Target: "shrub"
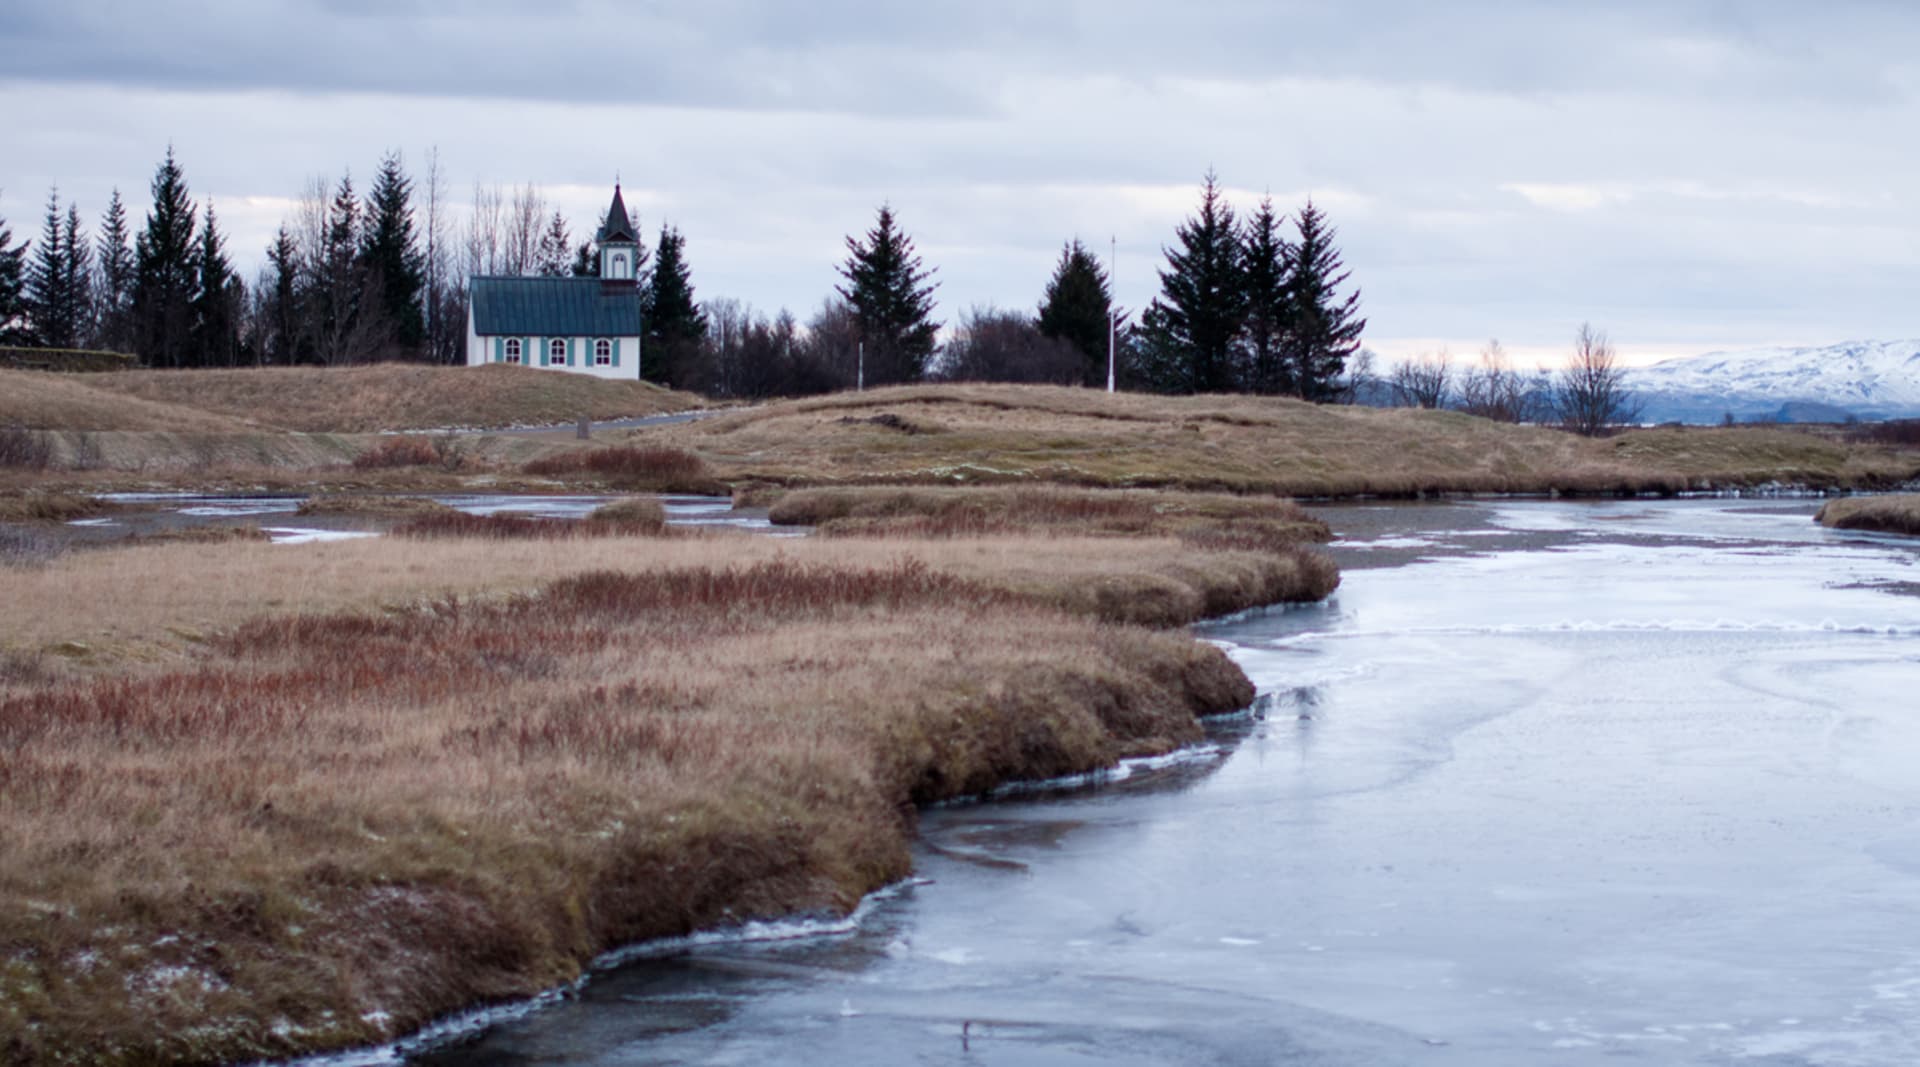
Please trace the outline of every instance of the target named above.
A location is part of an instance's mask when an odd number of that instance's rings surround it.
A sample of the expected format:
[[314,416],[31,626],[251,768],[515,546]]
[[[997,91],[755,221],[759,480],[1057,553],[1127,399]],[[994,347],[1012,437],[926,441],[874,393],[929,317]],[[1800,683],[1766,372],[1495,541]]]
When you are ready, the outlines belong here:
[[531,461],[522,467],[523,473],[545,477],[586,477],[625,490],[705,493],[724,492],[705,461],[691,453],[675,448],[616,446],[602,448],[573,450]]
[[419,437],[402,436],[383,438],[380,442],[353,459],[352,466],[360,470],[385,469],[443,464],[442,454],[432,441]]
[[579,520],[547,518],[511,513],[479,515],[451,511],[424,515],[393,528],[393,535],[414,539],[473,538],[497,540],[566,540],[588,538],[658,536],[666,532],[664,513],[658,517],[608,518],[597,516]]
[[0,468],[17,468],[43,471],[51,463],[52,447],[45,434],[35,432],[18,423],[0,424]]

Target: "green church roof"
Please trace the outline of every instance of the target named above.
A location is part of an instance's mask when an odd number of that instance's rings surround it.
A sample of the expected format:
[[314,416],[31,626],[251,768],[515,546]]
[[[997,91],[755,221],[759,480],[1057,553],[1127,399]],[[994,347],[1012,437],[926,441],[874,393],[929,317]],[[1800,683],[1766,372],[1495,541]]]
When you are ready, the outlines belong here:
[[641,295],[638,285],[602,282],[598,277],[481,277],[471,278],[471,303],[475,334],[482,336],[596,337],[637,336],[641,331]]
[[605,221],[598,238],[599,243],[603,245],[610,242],[638,243],[639,239],[625,206],[618,183]]

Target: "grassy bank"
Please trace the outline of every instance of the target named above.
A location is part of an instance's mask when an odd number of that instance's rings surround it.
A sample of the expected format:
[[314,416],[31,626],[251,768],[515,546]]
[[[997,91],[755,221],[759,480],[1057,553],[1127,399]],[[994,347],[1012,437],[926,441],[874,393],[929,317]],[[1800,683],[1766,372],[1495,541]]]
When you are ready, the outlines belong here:
[[1860,530],[1920,536],[1920,495],[1891,495],[1883,496],[1841,498],[1826,502],[1816,516],[1816,520],[1827,526],[1839,529]]
[[907,871],[913,804],[980,791],[1010,778],[1066,774],[1196,739],[1195,714],[1236,708],[1252,697],[1244,676],[1217,650],[1181,635],[1108,620],[1137,617],[1130,585],[1162,590],[1149,615],[1166,624],[1272,597],[1293,564],[1266,552],[1198,550],[1175,539],[1005,536],[936,540],[833,538],[786,544],[740,536],[616,537],[577,541],[396,538],[306,546],[145,546],[69,555],[35,567],[0,567],[0,649],[0,1047],[16,1060],[143,1063],[273,1055],[389,1039],[456,1007],[524,995],[571,979],[594,953],[616,945],[760,915],[839,909]]
[[705,456],[725,480],[783,485],[1048,483],[1123,488],[1167,488],[1304,497],[1454,493],[1627,493],[1742,488],[1778,482],[1814,488],[1887,487],[1920,476],[1920,450],[1837,440],[1783,428],[1661,428],[1591,440],[1544,428],[1501,424],[1450,412],[1317,406],[1290,400],[1241,396],[1162,397],[1040,386],[920,386],[779,403],[690,424],[645,430],[645,439],[678,444]]
[[704,406],[702,398],[638,381],[611,381],[541,369],[509,366],[451,367],[410,364],[377,364],[337,368],[304,367],[221,370],[134,371],[76,379],[76,385],[113,397],[186,408],[279,429],[312,433],[363,433],[460,427],[487,428],[568,423],[583,417],[599,420],[664,413]]

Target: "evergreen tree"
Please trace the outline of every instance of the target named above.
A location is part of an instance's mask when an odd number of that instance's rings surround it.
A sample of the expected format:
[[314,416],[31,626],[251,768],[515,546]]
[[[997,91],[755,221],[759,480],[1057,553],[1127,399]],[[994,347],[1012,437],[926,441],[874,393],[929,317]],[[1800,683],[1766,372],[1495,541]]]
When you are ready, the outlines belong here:
[[42,347],[68,349],[78,347],[84,338],[88,318],[87,267],[91,252],[79,231],[77,209],[70,205],[63,220],[57,190],[50,192],[42,235],[26,277],[26,301],[34,342]]
[[233,272],[218,230],[213,204],[209,201],[204,214],[196,260],[198,275],[192,304],[193,320],[193,348],[198,366],[232,367],[240,363],[238,327],[244,296],[243,286]]
[[537,258],[539,275],[550,277],[562,277],[570,275],[575,262],[573,254],[569,230],[561,211],[556,208],[542,237]]
[[26,318],[25,282],[25,257],[29,246],[25,243],[18,246],[12,246],[12,234],[5,221],[4,217],[0,217],[0,345],[13,345],[29,343],[30,339]]
[[370,358],[378,349],[380,316],[366,314],[372,307],[361,250],[362,232],[359,204],[348,173],[342,179],[321,224],[321,246],[311,262],[309,286],[312,302],[307,341],[317,358],[329,366]]
[[569,273],[574,277],[594,277],[599,274],[598,251],[596,241],[585,241],[578,246],[573,259]]
[[838,270],[848,283],[835,288],[853,311],[864,347],[865,378],[868,383],[883,384],[918,381],[925,375],[939,324],[931,319],[933,284],[927,284],[934,271],[923,267],[910,238],[897,228],[889,204],[879,208],[876,226],[867,233],[865,242],[850,236],[845,239],[851,256]]
[[136,266],[123,202],[116,187],[103,219],[95,258],[93,347],[115,351],[129,351],[133,346],[131,315]]
[[650,380],[677,387],[687,382],[707,331],[706,316],[696,302],[684,253],[685,237],[672,225],[663,225],[654,259],[653,270],[643,289],[643,376]]
[[1242,336],[1244,387],[1258,394],[1297,394],[1298,388],[1285,355],[1286,339],[1292,325],[1290,283],[1292,248],[1279,233],[1280,220],[1273,210],[1271,197],[1263,197],[1258,209],[1245,226],[1243,264],[1247,307]]
[[425,335],[423,298],[426,282],[424,261],[414,223],[411,179],[406,176],[397,152],[384,156],[366,203],[359,262],[361,273],[378,297],[375,304],[362,312],[378,321],[380,333],[389,337],[405,357],[417,357]]
[[267,251],[271,280],[264,296],[266,304],[265,319],[266,335],[257,342],[263,362],[275,365],[290,365],[300,361],[299,315],[301,259],[297,243],[284,223]]
[[1115,328],[1115,310],[1112,305],[1108,274],[1079,240],[1075,239],[1064,247],[1040,305],[1037,326],[1046,338],[1065,341],[1079,354],[1083,362],[1082,384],[1096,388],[1106,383],[1111,330]]
[[164,161],[157,170],[151,186],[153,205],[135,245],[135,274],[132,307],[134,350],[149,366],[180,367],[193,363],[191,349],[193,317],[191,305],[198,281],[195,240],[195,208],[189,196],[184,176],[170,146]]
[[1296,219],[1298,238],[1295,244],[1289,283],[1292,322],[1287,337],[1287,359],[1299,396],[1319,403],[1333,399],[1348,358],[1356,352],[1367,320],[1358,316],[1360,294],[1357,288],[1342,301],[1337,291],[1350,277],[1333,242],[1336,233],[1310,199]]
[[1167,269],[1160,271],[1163,292],[1142,316],[1144,368],[1152,386],[1166,391],[1186,393],[1227,391],[1236,388],[1235,343],[1245,318],[1247,303],[1243,274],[1243,256],[1235,214],[1220,189],[1215,174],[1207,172],[1199,213],[1175,231],[1181,247],[1166,250]]

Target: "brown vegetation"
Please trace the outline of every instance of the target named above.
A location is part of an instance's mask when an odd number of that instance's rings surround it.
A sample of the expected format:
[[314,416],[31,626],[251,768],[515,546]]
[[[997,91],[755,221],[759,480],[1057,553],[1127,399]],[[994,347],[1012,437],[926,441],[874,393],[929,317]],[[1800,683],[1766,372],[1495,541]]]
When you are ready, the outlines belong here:
[[[801,908],[839,909],[907,871],[911,804],[978,792],[1008,779],[1075,772],[1196,739],[1195,714],[1231,710],[1252,698],[1245,679],[1218,650],[1183,637],[1087,618],[1112,613],[1092,587],[1183,583],[1193,612],[1214,610],[1279,573],[1267,555],[1193,551],[1169,540],[1002,539],[777,543],[735,535],[589,542],[556,553],[544,542],[380,540],[283,549],[238,544],[215,560],[184,546],[97,551],[0,574],[7,603],[0,686],[0,1047],[19,1060],[143,1063],[277,1055],[394,1037],[455,1006],[525,995],[570,979],[595,952],[636,940]],[[142,666],[112,656],[112,633],[173,632],[203,653]],[[108,661],[106,673],[49,668],[47,657],[72,644]]]
[[65,522],[99,515],[112,509],[107,502],[91,496],[52,492],[0,493],[0,522]]
[[1920,495],[1903,495],[1852,497],[1836,499],[1825,503],[1815,517],[1818,522],[1837,529],[1870,531],[1920,536]]
[[[451,367],[410,364],[378,364],[365,366],[137,371],[89,377],[84,383],[103,392],[187,407],[294,431],[352,433],[468,427],[490,428],[570,423],[584,416],[598,420],[671,412],[703,406],[702,398],[638,381],[610,381],[577,374],[510,366]],[[131,427],[87,426],[93,429]]]
[[[1507,425],[1452,412],[1308,405],[1294,400],[1245,396],[1163,397],[1044,386],[908,386],[773,404],[694,423],[637,430],[635,440],[683,446],[707,458],[721,478],[736,484],[755,481],[788,486],[867,484],[1055,484],[1220,491],[1302,497],[1455,493],[1665,493],[1783,483],[1826,488],[1893,486],[1920,475],[1920,450],[1835,441],[1785,428],[1676,428],[1629,430],[1595,441],[1548,428]],[[885,414],[918,432],[906,433],[874,420]]]
[[1038,486],[962,488],[872,487],[795,490],[773,500],[768,515],[773,524],[814,526],[832,536],[971,536],[1031,532],[1101,536],[1181,535],[1206,530],[1233,530],[1275,545],[1323,542],[1332,539],[1327,525],[1288,499],[1195,493],[1095,490]]
[[302,503],[296,511],[299,516],[343,516],[408,517],[454,512],[452,507],[429,498],[412,496],[345,494],[326,494],[312,497]]
[[524,465],[521,470],[529,475],[587,481],[623,491],[636,492],[658,492],[724,495],[727,487],[715,479],[707,464],[697,455],[675,448],[617,446],[570,450],[542,457]]
[[508,512],[483,515],[468,514],[450,509],[446,512],[427,514],[396,527],[392,532],[395,536],[418,539],[471,538],[509,540],[577,540],[625,537],[658,536],[666,532],[664,513],[655,518],[604,518],[597,515],[582,519],[549,518]]

